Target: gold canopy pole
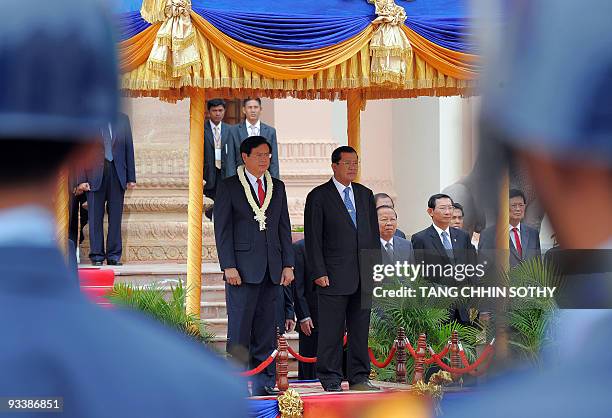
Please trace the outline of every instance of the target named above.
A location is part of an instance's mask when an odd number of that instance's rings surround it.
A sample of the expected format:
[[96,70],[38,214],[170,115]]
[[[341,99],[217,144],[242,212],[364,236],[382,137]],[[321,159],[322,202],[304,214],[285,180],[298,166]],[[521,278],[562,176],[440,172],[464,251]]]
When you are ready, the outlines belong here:
[[69,196],[68,173],[68,169],[64,168],[60,172],[58,179],[56,199],[55,205],[57,229],[56,230],[56,237],[58,246],[64,254],[67,254],[68,233],[69,215]]
[[[363,100],[360,89],[350,89],[347,94],[347,127],[348,145],[355,149],[361,160],[360,143],[360,115],[363,105]],[[359,171],[355,180],[357,183],[360,179],[360,171]]]
[[189,149],[189,190],[188,213],[188,243],[187,266],[187,292],[186,309],[188,314],[193,314],[198,320],[200,317],[201,306],[202,252],[202,224],[203,202],[203,167],[205,99],[204,90],[196,88],[190,98],[190,126]]

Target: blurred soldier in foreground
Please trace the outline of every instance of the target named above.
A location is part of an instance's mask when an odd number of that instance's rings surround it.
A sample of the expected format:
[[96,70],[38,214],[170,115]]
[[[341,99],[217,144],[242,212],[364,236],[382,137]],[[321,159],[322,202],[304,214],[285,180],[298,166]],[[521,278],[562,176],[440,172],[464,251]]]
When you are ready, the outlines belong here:
[[[612,13],[612,3],[602,0],[585,3],[543,1],[506,3],[511,13],[503,33],[509,37],[498,50],[499,55],[489,77],[501,76],[503,81],[489,80],[490,87],[483,102],[484,122],[488,132],[516,158],[527,165],[537,194],[549,216],[561,247],[568,249],[612,249],[612,41],[609,28],[609,17]],[[494,415],[498,417],[610,417],[612,410],[609,399],[609,374],[612,357],[609,347],[612,338],[611,315],[609,310],[565,311],[559,321],[564,334],[576,336],[579,330],[582,334],[580,338],[571,338],[571,344],[562,346],[564,350],[577,346],[583,351],[565,357],[562,366],[548,368],[538,375],[508,377],[489,388],[486,392],[447,409],[449,417],[477,417]],[[598,282],[608,288],[591,289],[592,297],[599,294],[610,295],[610,261],[608,257],[608,269],[598,271],[599,276],[607,276],[609,280]],[[570,317],[581,319],[572,323]],[[591,271],[593,266],[583,266]]]
[[[225,363],[199,346],[137,314],[97,308],[83,298],[55,243],[54,202],[59,171],[81,159],[98,139],[100,128],[116,116],[118,101],[116,60],[108,13],[92,0],[58,0],[50,3],[33,0],[8,0],[3,2],[3,13],[8,17],[0,27],[0,224],[0,396],[21,400],[61,397],[62,402],[45,404],[55,410],[63,404],[63,417],[199,417],[204,416],[245,417],[246,409],[240,396],[240,381]],[[11,414],[5,397],[0,409]],[[30,409],[24,416],[40,416]]]

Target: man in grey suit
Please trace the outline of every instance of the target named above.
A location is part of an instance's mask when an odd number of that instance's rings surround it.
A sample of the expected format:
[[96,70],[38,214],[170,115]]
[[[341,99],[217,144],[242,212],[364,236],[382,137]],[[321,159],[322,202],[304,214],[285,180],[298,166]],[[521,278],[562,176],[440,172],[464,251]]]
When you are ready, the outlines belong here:
[[[509,241],[509,247],[510,251],[509,260],[510,267],[515,267],[522,261],[541,256],[539,233],[537,230],[528,226],[522,222],[525,215],[526,199],[522,191],[515,189],[510,189],[509,194]],[[496,226],[494,225],[485,229],[481,234],[478,247],[481,260],[490,257],[490,250],[494,250],[496,247],[495,237],[496,233]]]
[[397,215],[394,209],[390,206],[378,206],[377,211],[383,263],[390,264],[394,264],[399,261],[403,263],[405,261],[411,264],[415,262],[414,252],[411,242],[405,239],[395,235],[397,228]]
[[236,170],[234,153],[231,132],[232,126],[223,122],[226,108],[226,102],[222,99],[217,98],[207,101],[207,107],[209,118],[209,122],[205,124],[204,131],[204,170],[203,177],[205,181],[204,191],[204,195],[214,200],[216,195],[217,185],[221,180],[231,175],[235,174]]
[[263,136],[271,146],[272,150],[269,171],[272,177],[280,179],[277,138],[275,128],[265,124],[260,121],[260,117],[262,109],[260,98],[246,98],[243,102],[243,112],[246,118],[245,121],[235,126],[232,132],[232,137],[233,149],[228,151],[228,159],[232,156],[234,156],[235,165],[228,166],[227,176],[235,175],[237,166],[244,164],[240,151],[240,145],[247,137],[254,136]]
[[[382,192],[374,195],[375,203],[377,208],[383,206],[388,206],[395,209],[394,202],[391,197],[387,194]],[[396,227],[395,236],[400,237],[406,239],[405,233]]]

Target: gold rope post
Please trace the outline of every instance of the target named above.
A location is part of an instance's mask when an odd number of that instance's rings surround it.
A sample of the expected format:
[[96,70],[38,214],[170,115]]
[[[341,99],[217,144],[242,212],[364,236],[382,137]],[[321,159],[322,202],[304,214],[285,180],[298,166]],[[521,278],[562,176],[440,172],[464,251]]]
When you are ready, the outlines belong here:
[[[498,211],[496,229],[496,261],[502,272],[509,272],[509,238],[508,234],[509,200],[509,175],[507,170],[503,176],[499,193]],[[506,314],[507,310],[504,302],[499,302],[495,319],[496,325],[496,356],[503,364],[509,359],[509,343]]]
[[64,254],[67,254],[68,233],[69,215],[69,196],[68,173],[68,169],[64,168],[60,172],[58,179],[56,200],[55,204],[57,229],[56,230],[58,247],[61,249]]
[[203,188],[204,118],[205,97],[203,89],[195,89],[190,98],[190,126],[189,149],[189,190],[188,213],[188,243],[187,266],[187,298],[186,305],[187,313],[193,315],[199,320],[200,316],[201,293],[202,239]]
[[[352,89],[347,92],[347,127],[348,145],[355,149],[361,161],[360,142],[360,115],[363,105],[363,98],[360,90],[356,89]],[[360,178],[361,172],[359,171],[355,180],[358,182]]]

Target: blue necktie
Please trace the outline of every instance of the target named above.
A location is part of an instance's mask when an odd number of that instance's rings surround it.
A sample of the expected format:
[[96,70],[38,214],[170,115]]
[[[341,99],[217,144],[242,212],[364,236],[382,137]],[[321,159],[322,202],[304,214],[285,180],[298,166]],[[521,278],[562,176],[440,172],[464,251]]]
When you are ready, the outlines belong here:
[[442,231],[441,235],[442,237],[442,241],[444,248],[445,248],[447,253],[450,258],[453,258],[453,250],[451,242],[450,242],[448,233],[446,231]]
[[356,227],[357,226],[356,219],[356,211],[354,206],[350,198],[350,187],[348,187],[344,189],[344,203],[355,226]]
[[105,159],[109,161],[113,161],[112,146],[112,138],[110,134],[110,131],[108,126],[104,127],[102,131],[104,142],[104,155]]

